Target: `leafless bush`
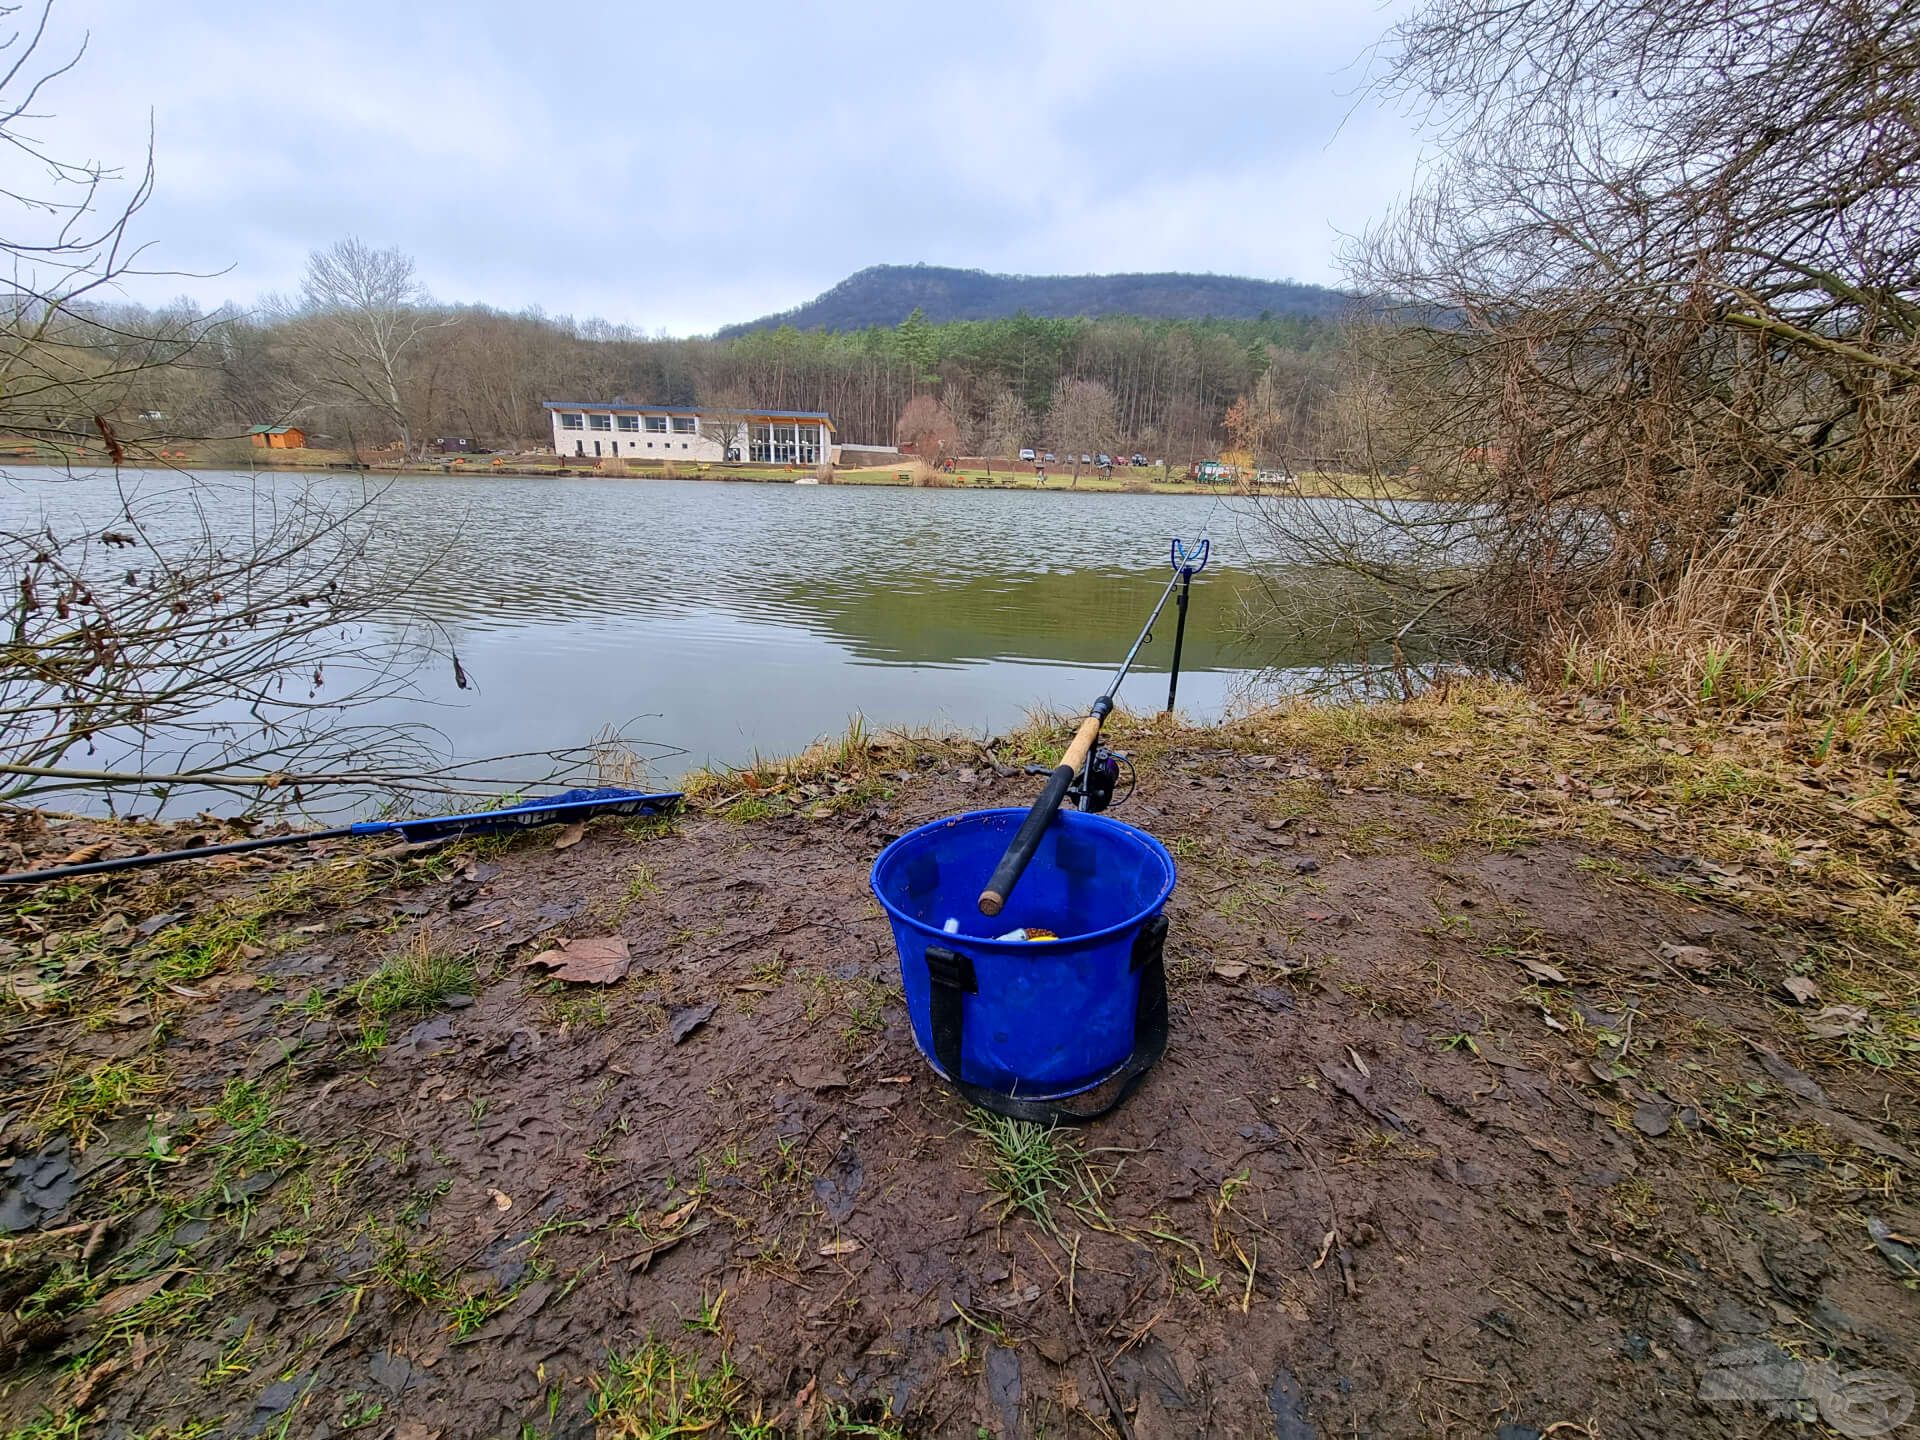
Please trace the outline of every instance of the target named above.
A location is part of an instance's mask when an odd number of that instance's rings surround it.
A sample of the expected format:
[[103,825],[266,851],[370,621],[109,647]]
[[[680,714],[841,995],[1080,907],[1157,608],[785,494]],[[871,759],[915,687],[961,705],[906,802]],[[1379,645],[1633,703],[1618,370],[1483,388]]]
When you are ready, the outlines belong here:
[[1487,0],[1428,0],[1391,33],[1382,90],[1417,107],[1447,154],[1414,198],[1354,249],[1354,276],[1392,311],[1360,334],[1344,402],[1352,451],[1372,473],[1408,479],[1434,502],[1417,508],[1377,503],[1332,521],[1309,505],[1268,509],[1289,542],[1337,561],[1393,602],[1392,629],[1439,618],[1542,673],[1558,669],[1571,645],[1647,658],[1674,642],[1784,655],[1780,631],[1825,631],[1844,647],[1863,634],[1898,650],[1920,616],[1920,147],[1920,5],[1911,0],[1608,0],[1507,5]]
[[908,465],[909,484],[915,488],[951,488],[951,478],[937,470],[923,459],[915,458]]
[[40,56],[46,13],[22,26],[17,9],[0,9],[0,51],[0,145],[29,159],[39,188],[0,190],[0,253],[10,277],[0,307],[0,433],[39,440],[59,457],[113,468],[89,474],[35,468],[4,473],[0,490],[0,801],[19,803],[84,789],[164,798],[185,788],[245,795],[249,806],[304,800],[321,772],[367,791],[421,770],[431,746],[420,730],[352,723],[355,707],[408,693],[412,665],[435,652],[438,633],[393,620],[415,574],[435,557],[417,556],[411,570],[375,563],[368,552],[370,495],[349,506],[321,506],[307,490],[268,480],[235,503],[196,478],[160,471],[129,481],[121,462],[162,452],[171,436],[164,416],[134,433],[108,417],[155,414],[140,398],[196,363],[210,323],[204,316],[121,312],[100,302],[122,279],[145,272],[131,227],[153,191],[153,157],[131,179],[96,164],[75,165],[45,151],[22,128],[48,87],[77,64]]
[[[0,800],[20,802],[81,788],[165,788],[178,773],[268,776],[353,766],[365,775],[423,765],[423,736],[401,728],[350,725],[345,716],[360,705],[411,694],[414,666],[443,647],[437,630],[393,620],[429,555],[398,571],[369,556],[371,495],[354,505],[330,508],[303,490],[267,480],[240,497],[215,497],[204,482],[157,473],[111,482],[99,477],[74,482],[75,490],[113,483],[115,503],[103,524],[48,519],[0,527],[0,570],[12,596],[0,656]],[[269,801],[279,786],[246,781],[230,788]],[[44,493],[44,480],[14,486],[22,509]],[[87,502],[77,495],[61,511],[85,511]]]

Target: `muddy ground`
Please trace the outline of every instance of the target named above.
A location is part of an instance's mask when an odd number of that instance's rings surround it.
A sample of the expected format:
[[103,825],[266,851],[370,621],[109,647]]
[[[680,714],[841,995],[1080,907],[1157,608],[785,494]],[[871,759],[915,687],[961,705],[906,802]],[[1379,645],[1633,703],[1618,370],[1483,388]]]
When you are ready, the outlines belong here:
[[[1181,865],[1168,951],[1173,1033],[1166,1059],[1114,1116],[1077,1134],[995,1137],[926,1070],[911,1042],[888,929],[865,884],[881,844],[924,818],[1031,796],[1012,752],[905,746],[770,800],[752,792],[664,827],[603,822],[561,850],[553,835],[376,856],[348,847],[10,896],[0,1207],[0,1414],[12,1436],[924,1436],[1643,1437],[1891,1433],[1920,1378],[1920,1217],[1910,1189],[1920,1142],[1911,1054],[1880,1015],[1868,1029],[1805,990],[1876,957],[1826,922],[1717,898],[1725,867],[1651,844],[1613,848],[1489,822],[1481,801],[1418,782],[1359,786],[1334,757],[1254,734],[1193,732],[1141,759],[1139,791],[1116,814],[1164,839]],[[614,985],[568,984],[524,963],[562,938],[624,937],[632,971]],[[96,831],[17,818],[6,836],[24,859],[56,859]]]

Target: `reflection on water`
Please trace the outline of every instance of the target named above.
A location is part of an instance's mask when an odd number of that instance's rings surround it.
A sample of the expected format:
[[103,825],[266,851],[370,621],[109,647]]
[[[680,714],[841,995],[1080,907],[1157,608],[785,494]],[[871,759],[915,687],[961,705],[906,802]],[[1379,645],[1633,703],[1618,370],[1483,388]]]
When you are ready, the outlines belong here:
[[[1256,590],[1254,567],[1288,558],[1261,549],[1254,517],[1231,501],[1212,498],[737,484],[585,478],[276,476],[215,475],[210,515],[242,531],[254,488],[306,487],[346,504],[375,488],[378,551],[397,565],[437,557],[413,604],[448,627],[476,688],[460,692],[449,673],[426,676],[427,714],[465,758],[577,743],[607,723],[687,752],[685,764],[728,763],[794,751],[863,714],[871,728],[942,726],[999,731],[1034,708],[1080,709],[1099,691],[1166,583],[1169,538],[1212,533],[1215,562],[1196,583],[1179,690],[1182,711],[1199,718],[1218,717],[1263,669],[1308,671],[1352,657],[1289,644],[1250,651],[1234,640],[1241,606]],[[69,486],[20,483],[0,494],[0,521],[42,508],[60,523],[109,523],[119,505],[103,477]],[[1171,605],[1121,697],[1136,710],[1162,706],[1174,626]],[[179,478],[155,475],[131,483],[178,488]],[[420,712],[366,718],[423,719]]]

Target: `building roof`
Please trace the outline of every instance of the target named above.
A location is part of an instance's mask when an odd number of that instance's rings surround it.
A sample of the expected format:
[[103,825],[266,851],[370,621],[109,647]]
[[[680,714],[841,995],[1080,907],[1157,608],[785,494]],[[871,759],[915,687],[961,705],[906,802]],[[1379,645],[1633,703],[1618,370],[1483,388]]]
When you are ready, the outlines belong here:
[[[548,401],[542,403],[547,410],[591,410],[595,411],[696,416],[717,413],[710,408],[687,405],[649,404],[597,401]],[[733,412],[757,418],[788,420],[810,420],[824,422],[829,429],[834,428],[828,413],[753,406],[744,406]]]
[[300,427],[289,425],[256,425],[248,428],[248,435],[259,434],[283,434],[292,432],[300,429]]

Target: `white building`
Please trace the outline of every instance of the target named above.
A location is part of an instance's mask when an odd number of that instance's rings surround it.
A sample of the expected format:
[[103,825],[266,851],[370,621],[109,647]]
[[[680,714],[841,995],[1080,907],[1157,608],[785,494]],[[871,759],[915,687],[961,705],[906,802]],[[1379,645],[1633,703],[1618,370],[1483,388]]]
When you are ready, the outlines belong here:
[[826,413],[768,410],[713,412],[696,407],[615,402],[548,402],[543,403],[550,415],[555,453],[562,455],[646,460],[727,461],[813,466],[838,459],[832,422]]

